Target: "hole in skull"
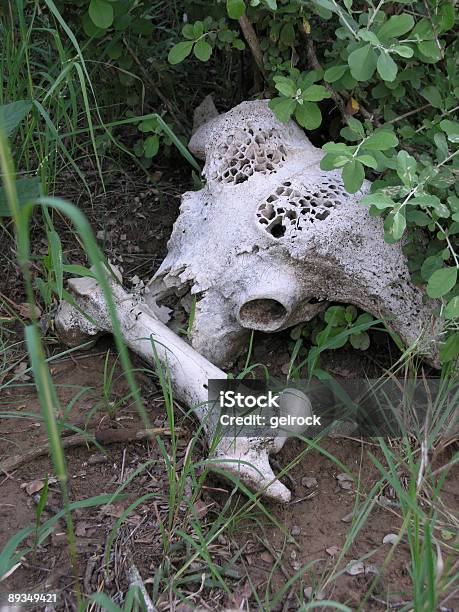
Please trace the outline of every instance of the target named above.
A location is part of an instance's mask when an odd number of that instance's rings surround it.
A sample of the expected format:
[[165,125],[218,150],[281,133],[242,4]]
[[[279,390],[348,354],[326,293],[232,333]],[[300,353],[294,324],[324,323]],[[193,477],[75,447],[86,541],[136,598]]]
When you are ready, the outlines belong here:
[[255,135],[252,129],[245,128],[236,130],[234,134],[230,135],[218,146],[217,153],[220,164],[212,174],[212,179],[229,184],[239,184],[244,182],[256,173],[269,174],[276,171],[278,167],[282,166],[287,156],[287,151],[277,130],[273,128],[268,130],[261,130]]
[[[344,203],[349,197],[342,184],[330,183],[328,176],[324,173],[318,177],[315,183],[308,184],[300,180],[297,184],[288,181],[276,187],[270,195],[258,206],[257,213],[258,222],[263,225],[264,229],[275,238],[288,237],[292,239],[297,233],[307,229],[308,225],[324,221],[329,217],[332,211]],[[266,219],[269,219],[270,223],[266,224]]]
[[274,299],[266,298],[261,298],[248,301],[242,305],[239,311],[239,318],[242,325],[247,328],[252,329],[266,331],[274,331],[278,329],[285,320],[287,315],[287,311],[283,304]]

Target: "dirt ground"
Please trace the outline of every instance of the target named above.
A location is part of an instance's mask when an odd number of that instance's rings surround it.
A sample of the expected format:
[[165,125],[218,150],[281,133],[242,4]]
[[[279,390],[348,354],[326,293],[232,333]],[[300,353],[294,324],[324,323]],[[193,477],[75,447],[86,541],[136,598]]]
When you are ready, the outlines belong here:
[[[171,593],[156,603],[162,611],[201,606],[205,609],[263,609],[263,602],[273,599],[296,572],[301,578],[279,598],[275,610],[298,609],[294,593],[316,587],[333,570],[349,533],[355,500],[365,495],[379,478],[369,453],[379,453],[369,441],[329,439],[322,443],[323,451],[335,455],[361,481],[358,493],[353,482],[343,486],[336,464],[316,450],[309,450],[303,460],[294,467],[285,483],[293,489],[293,500],[284,506],[265,504],[279,524],[276,528],[257,506],[214,539],[208,550],[227,581],[229,593],[217,588],[202,563],[194,560],[185,574],[180,591],[187,596],[187,604]],[[147,585],[153,585],[159,571],[172,575],[192,553],[185,541],[176,539],[166,559],[160,523],[168,517],[168,484],[163,458],[155,441],[135,441],[107,445],[104,452],[89,444],[67,450],[68,486],[71,502],[115,491],[145,462],[151,462],[125,488],[126,500],[73,512],[81,587],[85,595],[101,590],[117,600],[127,588],[126,570],[129,560],[125,552],[129,550]],[[167,189],[163,189],[161,173],[152,184],[137,176],[116,177],[91,203],[77,191],[66,195],[86,211],[105,253],[122,268],[127,283],[148,279],[164,257],[167,240],[177,214],[179,193],[190,186],[173,173],[167,176]],[[398,604],[410,599],[409,550],[407,541],[399,544],[383,576],[379,575],[391,545],[381,543],[387,534],[397,532],[401,524],[392,490],[384,489],[360,532],[339,563],[338,572],[354,559],[367,555],[363,571],[354,577],[345,573],[330,581],[319,596],[358,608],[373,581],[375,585],[364,610],[385,610],[387,599]],[[88,353],[72,353],[51,363],[51,373],[63,407],[81,390],[86,388],[66,417],[66,422],[86,431],[142,428],[142,422],[127,395],[127,386],[115,364],[117,375],[108,400],[118,407],[111,419],[102,387],[107,350],[112,364],[116,355],[111,340],[105,337]],[[63,520],[59,520],[49,538],[3,582],[0,592],[57,591],[60,599],[54,610],[75,610],[74,584]],[[19,529],[34,523],[40,482],[52,472],[51,460],[46,454],[11,471],[0,473],[0,550]],[[47,436],[31,378],[2,393],[0,409],[24,418],[0,418],[0,459],[22,454],[47,442]],[[332,375],[353,376],[381,371],[395,347],[376,343],[376,348],[365,355],[346,349],[328,355],[324,366]],[[233,488],[216,476],[208,476],[195,509],[208,531],[227,503]],[[165,431],[157,434],[168,450],[170,445],[164,403],[154,377],[141,372],[137,376],[152,425]],[[256,335],[253,360],[265,363],[275,375],[288,361],[288,335],[266,336]],[[13,263],[12,242],[2,242],[8,261],[0,290],[13,308],[25,300]],[[443,486],[442,502],[453,512],[459,511],[458,469],[450,472]],[[71,263],[86,264],[77,240],[63,220],[57,221]],[[180,406],[175,406],[180,428],[177,470],[181,470],[193,432],[193,422],[181,421]],[[52,481],[42,520],[49,518],[63,506],[58,484]],[[304,448],[298,441],[290,441],[277,457],[276,470],[293,460]],[[110,533],[132,501],[148,493],[156,494],[135,507],[116,534],[110,550]],[[39,275],[44,244],[37,230],[34,240],[33,274]],[[49,326],[48,356],[62,352]],[[173,520],[173,527],[187,524],[188,509],[184,505]],[[238,493],[229,501],[234,512],[247,501]],[[192,451],[196,461],[205,456],[205,444],[197,444]],[[459,609],[458,597],[448,601],[448,609]],[[451,457],[446,453],[435,460],[440,464]],[[134,366],[145,367],[133,356]],[[107,567],[103,564],[106,553],[110,559]],[[68,427],[63,438],[73,433]]]

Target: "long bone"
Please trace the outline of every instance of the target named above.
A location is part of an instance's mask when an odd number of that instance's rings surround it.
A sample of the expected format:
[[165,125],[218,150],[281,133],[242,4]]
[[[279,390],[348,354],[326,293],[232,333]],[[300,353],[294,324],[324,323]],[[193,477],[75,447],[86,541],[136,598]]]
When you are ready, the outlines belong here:
[[[187,406],[192,407],[204,430],[210,449],[216,433],[218,414],[208,402],[208,379],[226,379],[228,375],[201,355],[159,320],[151,305],[147,306],[135,296],[125,291],[120,284],[111,279],[109,280],[123,339],[127,346],[151,365],[155,366],[155,355],[169,371],[174,395]],[[222,438],[209,458],[209,469],[239,478],[250,490],[262,492],[264,496],[280,502],[290,501],[291,493],[275,476],[269,463],[269,455],[278,452],[285,442],[285,438],[249,438],[239,437],[234,439]],[[102,288],[94,278],[71,278],[68,285],[78,307],[62,301],[56,314],[55,325],[60,339],[69,346],[77,346],[112,330],[111,319]]]

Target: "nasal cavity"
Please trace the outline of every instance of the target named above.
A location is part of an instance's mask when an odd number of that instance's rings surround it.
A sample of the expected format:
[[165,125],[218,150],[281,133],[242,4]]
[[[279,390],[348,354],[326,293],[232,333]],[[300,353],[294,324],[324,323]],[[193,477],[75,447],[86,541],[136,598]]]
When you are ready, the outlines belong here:
[[249,329],[264,331],[274,331],[280,328],[286,319],[288,314],[287,310],[282,303],[276,300],[268,298],[259,298],[245,302],[241,307],[239,311],[239,319],[242,326]]

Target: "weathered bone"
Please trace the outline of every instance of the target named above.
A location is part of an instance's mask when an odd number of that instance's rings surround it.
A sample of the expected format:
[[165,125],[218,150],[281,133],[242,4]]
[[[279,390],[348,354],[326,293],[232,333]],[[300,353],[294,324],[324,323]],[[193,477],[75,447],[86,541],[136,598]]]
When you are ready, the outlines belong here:
[[411,283],[407,263],[400,244],[385,243],[382,219],[372,217],[359,200],[369,188],[368,181],[356,195],[346,193],[339,172],[323,172],[318,165],[324,153],[312,145],[301,130],[292,122],[281,124],[269,109],[266,101],[243,102],[229,112],[211,119],[197,129],[190,142],[191,151],[206,161],[204,171],[207,184],[201,191],[184,193],[181,209],[168,246],[168,254],[148,288],[147,301],[160,301],[173,291],[190,304],[190,292],[198,297],[191,335],[193,347],[211,361],[223,367],[233,362],[247,341],[250,330],[277,331],[311,319],[331,301],[353,304],[386,321],[407,346],[414,345],[435,366],[439,365],[434,312],[436,304]]
[[[173,389],[176,397],[194,410],[203,427],[210,448],[214,439],[219,411],[208,404],[208,379],[226,379],[226,374],[203,357],[159,320],[154,309],[123,289],[120,284],[110,280],[110,284],[123,339],[127,346],[151,364],[155,365],[155,350],[158,359],[168,368]],[[209,460],[209,467],[216,471],[230,474],[242,480],[252,491],[261,491],[267,497],[283,502],[290,500],[290,491],[275,476],[269,463],[269,455],[278,452],[284,443],[284,438],[241,438],[232,439],[222,438]],[[74,278],[69,281],[69,289],[74,298],[78,308],[66,302],[61,303],[55,321],[56,329],[61,340],[69,345],[74,346],[96,339],[101,333],[112,332],[111,320],[102,289],[95,279],[89,278]]]

